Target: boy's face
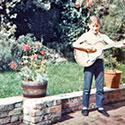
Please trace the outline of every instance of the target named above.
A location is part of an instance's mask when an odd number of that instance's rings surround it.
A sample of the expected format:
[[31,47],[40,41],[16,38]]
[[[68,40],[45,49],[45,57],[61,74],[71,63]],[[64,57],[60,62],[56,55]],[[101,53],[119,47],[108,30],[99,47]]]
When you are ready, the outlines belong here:
[[97,35],[99,31],[100,27],[100,24],[96,23],[95,24],[93,23],[88,25],[90,26],[89,27],[93,34]]

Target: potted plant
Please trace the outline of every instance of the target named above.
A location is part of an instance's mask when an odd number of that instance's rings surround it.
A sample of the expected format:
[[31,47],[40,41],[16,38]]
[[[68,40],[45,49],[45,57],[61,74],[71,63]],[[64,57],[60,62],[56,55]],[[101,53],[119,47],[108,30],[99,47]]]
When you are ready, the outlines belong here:
[[115,69],[114,67],[119,65],[117,61],[116,62],[116,58],[112,57],[112,55],[107,56],[110,58],[106,59],[108,58],[105,58],[105,66],[109,68],[105,70],[104,71],[104,81],[106,85],[106,87],[111,88],[119,88],[120,82],[122,71]]
[[14,61],[10,63],[10,67],[14,70],[19,69],[19,74],[21,77],[21,84],[24,98],[25,97],[35,98],[38,97],[42,97],[46,95],[47,83],[48,83],[47,68],[47,62],[45,58],[46,57],[45,52],[44,50],[41,50],[42,46],[43,45],[39,42],[33,42],[31,47],[29,44],[22,43],[23,55],[20,62],[19,61],[18,66],[16,62],[14,62]]

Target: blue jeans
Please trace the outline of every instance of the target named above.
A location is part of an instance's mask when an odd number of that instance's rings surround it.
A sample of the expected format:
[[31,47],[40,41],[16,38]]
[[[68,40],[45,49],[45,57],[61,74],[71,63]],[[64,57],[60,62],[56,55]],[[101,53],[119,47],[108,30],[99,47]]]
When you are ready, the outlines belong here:
[[104,67],[103,60],[101,59],[97,59],[91,66],[87,67],[84,68],[84,83],[83,96],[82,100],[83,106],[88,107],[89,107],[89,101],[90,93],[92,82],[93,76],[95,76],[96,90],[96,106],[99,107],[103,107],[103,103],[104,93],[103,89],[104,83]]

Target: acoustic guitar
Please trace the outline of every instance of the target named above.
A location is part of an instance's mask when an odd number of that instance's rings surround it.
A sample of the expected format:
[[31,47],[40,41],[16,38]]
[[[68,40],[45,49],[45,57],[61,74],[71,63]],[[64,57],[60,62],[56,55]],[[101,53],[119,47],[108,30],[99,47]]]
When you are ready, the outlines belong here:
[[103,50],[109,49],[113,47],[117,47],[116,46],[125,44],[125,40],[124,40],[120,42],[116,42],[112,44],[104,45],[104,43],[102,42],[97,42],[97,43],[93,45],[94,50],[90,49],[86,49],[81,47],[82,48],[75,48],[74,51],[74,56],[76,61],[80,66],[84,66],[86,67],[91,66],[102,53]]

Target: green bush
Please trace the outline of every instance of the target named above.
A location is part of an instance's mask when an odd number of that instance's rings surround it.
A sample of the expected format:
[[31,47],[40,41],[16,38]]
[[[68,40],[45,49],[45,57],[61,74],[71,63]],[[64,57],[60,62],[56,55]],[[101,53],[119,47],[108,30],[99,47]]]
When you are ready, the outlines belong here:
[[61,15],[61,20],[59,30],[61,34],[60,38],[61,42],[67,45],[70,44],[76,40],[80,35],[88,30],[87,22],[89,18],[88,10],[89,12],[88,8],[83,7],[81,8],[77,8],[73,2],[69,1],[68,2],[64,2],[62,5],[63,9]]
[[[111,39],[115,41],[119,41],[125,38],[125,15],[124,11],[125,12],[124,2],[123,0],[117,1],[119,0],[111,0],[111,1],[106,4],[108,5],[102,5],[102,12],[107,11],[107,12],[106,16],[103,12],[103,15],[101,17],[101,21],[102,25],[101,32],[103,32],[108,35]],[[119,49],[113,48],[111,51],[111,52],[113,56],[113,57],[117,57],[117,61],[123,61],[121,62],[125,63],[125,49]],[[108,8],[105,7],[107,6]]]
[[0,45],[0,70],[8,70],[9,68],[9,63],[12,61],[12,57],[10,47],[6,44],[7,45],[1,44]]

